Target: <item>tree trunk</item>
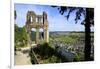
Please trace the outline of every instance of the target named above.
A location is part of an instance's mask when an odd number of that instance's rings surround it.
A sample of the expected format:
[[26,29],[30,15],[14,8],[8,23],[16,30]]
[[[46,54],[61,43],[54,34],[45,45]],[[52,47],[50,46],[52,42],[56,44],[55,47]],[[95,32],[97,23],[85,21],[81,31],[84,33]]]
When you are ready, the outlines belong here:
[[84,56],[85,61],[90,61],[92,59],[90,58],[91,52],[91,37],[90,33],[91,35],[90,25],[90,21],[89,8],[86,8],[86,16],[85,23],[86,21],[85,28],[85,47],[84,51],[85,57]]

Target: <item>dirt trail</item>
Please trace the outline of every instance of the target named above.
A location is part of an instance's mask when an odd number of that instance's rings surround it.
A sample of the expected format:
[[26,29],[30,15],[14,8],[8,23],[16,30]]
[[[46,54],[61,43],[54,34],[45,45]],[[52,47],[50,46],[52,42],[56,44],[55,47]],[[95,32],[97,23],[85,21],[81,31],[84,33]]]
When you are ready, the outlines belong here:
[[15,62],[15,65],[32,65],[31,61],[30,60],[29,52],[24,53],[21,51],[16,51],[15,60],[14,58]]

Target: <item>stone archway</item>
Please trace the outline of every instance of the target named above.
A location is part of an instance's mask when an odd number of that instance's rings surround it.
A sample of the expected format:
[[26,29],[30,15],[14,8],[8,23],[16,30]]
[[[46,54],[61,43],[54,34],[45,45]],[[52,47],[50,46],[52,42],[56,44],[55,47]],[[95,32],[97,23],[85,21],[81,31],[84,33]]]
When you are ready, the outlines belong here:
[[25,26],[28,34],[29,36],[29,40],[28,38],[30,44],[31,42],[30,36],[31,32],[31,29],[34,28],[36,29],[36,42],[35,40],[36,44],[39,44],[39,31],[40,33],[39,29],[42,28],[43,30],[44,35],[43,33],[44,36],[43,39],[45,42],[49,42],[49,34],[48,27],[47,14],[46,12],[43,12],[43,15],[37,15],[33,12],[35,11],[28,11],[27,14],[26,18],[26,22]]

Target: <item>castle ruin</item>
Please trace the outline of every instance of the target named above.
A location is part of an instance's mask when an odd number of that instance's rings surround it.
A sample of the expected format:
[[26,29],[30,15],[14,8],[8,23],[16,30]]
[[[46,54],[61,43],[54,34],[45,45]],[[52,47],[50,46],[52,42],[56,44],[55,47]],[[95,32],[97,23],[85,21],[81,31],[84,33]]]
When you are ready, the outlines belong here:
[[36,36],[35,43],[38,44],[40,39],[39,38],[39,33],[40,31],[38,30],[43,29],[43,37],[44,35],[43,39],[45,42],[49,42],[49,34],[48,27],[47,14],[46,12],[43,12],[43,15],[37,15],[33,12],[35,11],[28,11],[27,14],[26,18],[26,22],[25,26],[28,34],[29,35],[29,39],[28,39],[30,43],[31,41],[30,37],[32,28],[36,29]]

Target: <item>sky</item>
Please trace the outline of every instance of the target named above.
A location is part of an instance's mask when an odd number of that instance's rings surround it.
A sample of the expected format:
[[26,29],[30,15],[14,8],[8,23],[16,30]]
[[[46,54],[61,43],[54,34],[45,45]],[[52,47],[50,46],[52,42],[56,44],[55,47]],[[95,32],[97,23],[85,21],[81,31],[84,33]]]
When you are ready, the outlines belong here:
[[[75,19],[74,21],[75,17],[75,12],[71,13],[71,14],[68,20],[63,16],[65,15],[61,15],[58,10],[57,8],[54,8],[48,5],[42,5],[28,4],[19,4],[15,3],[14,7],[14,11],[15,9],[17,14],[16,22],[15,20],[16,24],[20,27],[23,27],[25,25],[26,19],[26,15],[28,11],[33,11],[38,15],[42,15],[44,10],[47,14],[47,17],[49,25],[48,30],[51,31],[84,31],[84,26],[80,24],[81,22],[84,18],[83,16],[82,16],[80,21],[76,24],[75,23]],[[94,29],[92,26],[91,30],[93,31]]]

